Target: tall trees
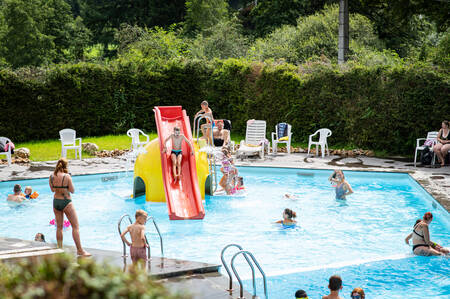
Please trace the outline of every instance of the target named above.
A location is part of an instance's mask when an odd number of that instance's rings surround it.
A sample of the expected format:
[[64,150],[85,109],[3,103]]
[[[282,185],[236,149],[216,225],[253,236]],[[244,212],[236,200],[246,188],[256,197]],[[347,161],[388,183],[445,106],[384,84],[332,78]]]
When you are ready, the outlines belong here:
[[186,13],[185,30],[192,32],[198,30],[204,30],[209,28],[217,24],[227,16],[228,10],[228,5],[227,1],[223,0],[187,0],[186,3]]
[[1,10],[1,14],[4,26],[0,38],[1,47],[0,51],[5,60],[14,67],[29,65],[39,65],[54,62],[58,62],[68,58],[72,59],[80,57],[79,47],[83,48],[86,44],[89,37],[89,33],[79,19],[76,23],[73,18],[70,10],[70,6],[63,0],[5,0]]

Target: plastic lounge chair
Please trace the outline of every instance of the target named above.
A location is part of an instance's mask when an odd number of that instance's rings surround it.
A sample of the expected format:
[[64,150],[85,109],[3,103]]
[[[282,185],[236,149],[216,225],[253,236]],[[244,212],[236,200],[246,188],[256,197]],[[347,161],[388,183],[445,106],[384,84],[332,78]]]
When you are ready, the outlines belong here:
[[[322,147],[321,148],[322,158],[323,158],[325,154],[325,150],[327,150],[329,156],[329,151],[327,142],[327,138],[332,135],[332,131],[326,128],[323,128],[318,130],[314,133],[315,134],[309,135],[308,152],[308,157],[309,155],[311,146],[316,144],[316,156],[318,153],[318,146]],[[319,133],[319,141],[313,141],[312,138]]]
[[237,152],[237,156],[242,157],[247,156],[258,155],[262,158],[264,158],[264,151],[267,144],[267,150],[269,150],[269,144],[266,139],[266,121],[260,120],[247,120],[246,135],[245,140],[241,140],[239,148]]
[[[8,163],[8,166],[11,166],[11,146],[9,146],[8,149],[8,151],[2,151],[1,150],[0,155],[5,155]],[[0,137],[0,143],[1,141],[2,145],[6,145],[7,142],[12,143],[11,140],[5,137]]]
[[[61,143],[62,145],[62,152],[61,156],[63,157],[67,157],[67,150],[74,149],[75,151],[75,159],[77,159],[77,153],[78,151],[80,161],[82,158],[82,153],[81,155],[82,149],[82,142],[81,138],[76,138],[76,131],[72,129],[64,129],[60,131],[59,131]],[[77,143],[78,140],[78,145]]]
[[275,132],[272,132],[272,151],[273,153],[277,153],[278,144],[286,144],[287,146],[287,153],[290,154],[291,148],[291,137],[292,135],[291,130],[292,126],[286,123],[280,123],[275,126]]
[[[425,149],[426,145],[423,144],[425,143],[419,144],[423,141],[424,143],[426,140],[430,140],[432,142],[431,149],[432,151],[432,149],[437,142],[438,131],[431,131],[427,133],[427,137],[425,138],[418,138],[416,141],[416,145],[414,161],[414,167],[416,167],[416,164],[418,151],[422,151]],[[431,165],[433,165],[435,160],[435,154],[433,151],[433,159]]]
[[[127,135],[132,138],[131,149],[132,151],[136,151],[141,147],[148,143],[149,141],[149,136],[142,131],[142,130],[134,128],[127,130]],[[146,141],[140,141],[140,136],[138,135],[143,135],[144,137],[145,135]]]

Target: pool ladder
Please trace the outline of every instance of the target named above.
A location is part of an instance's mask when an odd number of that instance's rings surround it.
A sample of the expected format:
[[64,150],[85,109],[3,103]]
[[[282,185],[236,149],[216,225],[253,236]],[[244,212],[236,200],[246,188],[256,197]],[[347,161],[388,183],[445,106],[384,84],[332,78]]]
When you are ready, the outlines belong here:
[[[207,145],[212,147],[213,151],[212,153],[207,153],[208,160],[208,164],[210,176],[210,194],[213,195],[217,190],[218,183],[217,182],[216,166],[215,153],[215,147],[213,142],[211,145]],[[194,125],[193,138],[196,138],[198,146],[199,144],[200,120],[204,119],[208,120],[212,125],[212,119],[210,117],[202,115],[198,115],[194,120]],[[211,141],[213,141],[213,129],[211,125],[210,133],[211,133],[210,139],[211,137]]]
[[[240,250],[232,256],[231,261],[231,266],[232,270],[238,281],[240,286],[240,297],[237,299],[244,299],[243,292],[243,284],[241,279],[234,265],[234,261],[238,255],[242,254],[249,265],[252,271],[253,297],[256,297],[256,290],[255,269],[253,263],[257,267],[262,276],[263,280],[264,288],[264,294],[266,299],[268,298],[266,276],[264,272],[255,258],[251,252],[244,250],[240,245],[236,244],[228,244],[222,249],[221,254],[221,261],[229,277],[229,288],[228,290],[231,294],[233,290],[233,282],[232,275],[223,255],[227,249],[231,247],[235,247]],[[249,256],[251,259],[250,261]]]
[[[164,257],[163,242],[163,241],[159,228],[154,219],[151,215],[150,217],[147,218],[147,220],[151,219],[156,230],[159,236],[160,242],[160,244],[161,256]],[[124,214],[120,219],[118,223],[118,227],[119,237],[122,233],[121,228],[121,224],[122,222],[126,217],[129,221],[131,225],[132,223],[131,217],[127,214]],[[145,233],[145,240],[148,246],[148,259],[152,258],[151,257],[151,252],[150,245],[146,236],[150,234],[149,233]],[[122,239],[123,247],[123,256],[121,256],[125,258],[129,255],[126,254],[126,244]]]

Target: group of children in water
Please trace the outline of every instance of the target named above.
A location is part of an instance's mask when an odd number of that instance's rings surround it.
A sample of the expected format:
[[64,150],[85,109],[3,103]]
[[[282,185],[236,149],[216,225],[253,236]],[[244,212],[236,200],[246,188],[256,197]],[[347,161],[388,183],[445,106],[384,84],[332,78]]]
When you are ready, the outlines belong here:
[[[339,296],[339,293],[342,289],[342,278],[338,275],[334,275],[329,278],[329,283],[328,287],[330,291],[330,294],[328,295],[323,296],[322,299],[341,299],[343,298]],[[358,287],[359,288],[354,288],[352,292],[350,294],[350,298],[353,299],[365,299],[365,293],[363,289]],[[295,296],[296,299],[308,299],[308,295],[307,295],[306,291],[300,289],[296,291]]]

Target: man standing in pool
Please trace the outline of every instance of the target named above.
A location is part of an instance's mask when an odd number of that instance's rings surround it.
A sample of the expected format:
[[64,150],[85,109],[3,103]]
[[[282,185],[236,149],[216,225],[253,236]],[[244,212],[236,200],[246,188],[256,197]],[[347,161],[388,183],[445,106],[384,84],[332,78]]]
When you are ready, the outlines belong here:
[[190,147],[191,151],[191,155],[194,155],[194,149],[192,144],[184,135],[180,133],[180,128],[176,126],[172,134],[165,139],[164,144],[163,153],[167,153],[167,149],[166,144],[171,138],[172,142],[172,147],[171,154],[173,174],[174,180],[174,184],[181,175],[182,148],[182,144],[183,140],[187,142]]

